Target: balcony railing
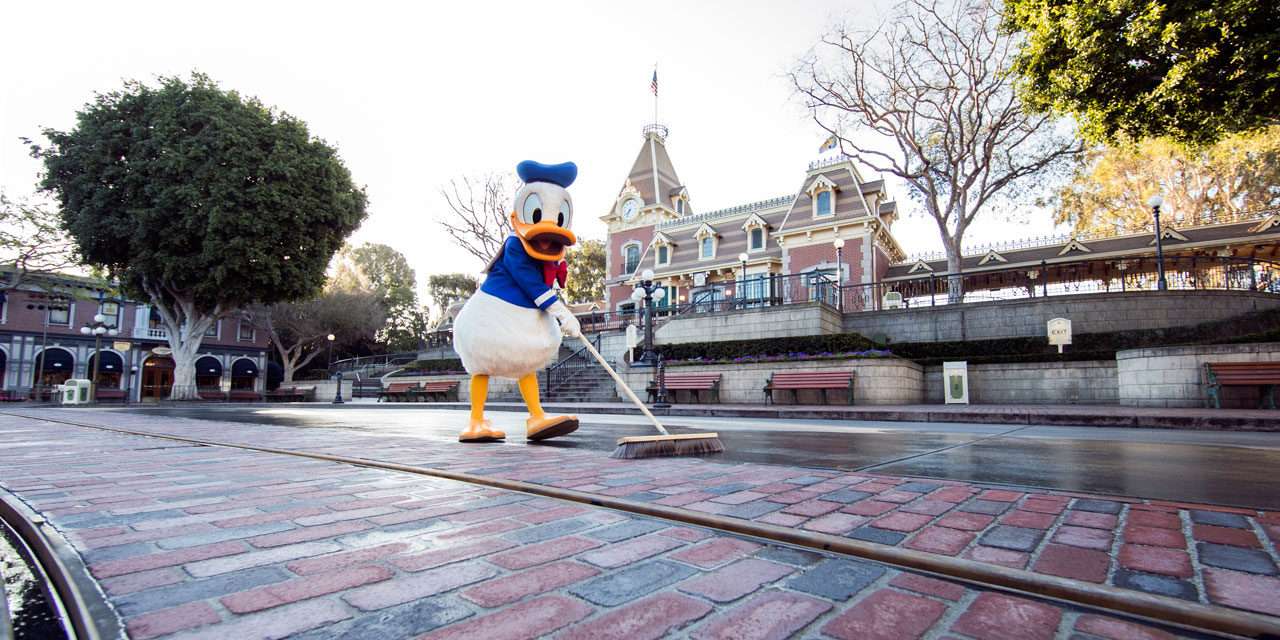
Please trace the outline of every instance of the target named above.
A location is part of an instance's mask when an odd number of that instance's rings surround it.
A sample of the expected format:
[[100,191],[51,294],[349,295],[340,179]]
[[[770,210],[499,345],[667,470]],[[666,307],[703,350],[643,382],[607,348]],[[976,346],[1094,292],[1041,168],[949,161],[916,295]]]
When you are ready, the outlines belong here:
[[168,337],[167,330],[163,328],[141,327],[135,327],[133,333],[133,338],[165,340]]

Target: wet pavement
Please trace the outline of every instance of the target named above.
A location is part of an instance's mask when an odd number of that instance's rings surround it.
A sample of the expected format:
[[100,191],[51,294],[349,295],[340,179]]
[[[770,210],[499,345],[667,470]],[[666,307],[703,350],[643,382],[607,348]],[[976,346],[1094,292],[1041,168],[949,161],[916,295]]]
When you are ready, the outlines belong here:
[[[1202,637],[1197,634],[1094,609],[924,575],[867,560],[613,510],[438,478],[261,451],[176,443],[41,420],[40,416],[195,438],[369,456],[543,482],[611,495],[636,494],[698,499],[689,509],[770,505],[773,518],[845,506],[838,512],[795,517],[797,527],[852,537],[879,525],[897,527],[902,546],[1011,566],[1016,556],[1029,571],[1088,583],[1135,576],[1201,605],[1234,612],[1271,629],[1280,579],[1274,579],[1276,514],[1185,510],[1166,505],[1107,501],[770,465],[727,464],[691,459],[618,461],[586,449],[439,444],[424,438],[348,429],[307,429],[97,411],[43,410],[34,418],[0,415],[0,445],[11,452],[0,474],[0,485],[39,511],[78,550],[132,639],[407,638],[500,640],[682,637],[697,640],[801,637],[849,640],[894,634],[930,638]],[[1170,551],[1114,557],[1091,548],[1102,537],[1121,536],[1115,522],[1143,517],[1155,528],[1173,521],[1213,521],[1228,530],[1237,521],[1260,533],[1250,548],[1187,559],[1188,579],[1167,562]],[[1204,530],[1223,545],[1244,543],[1240,532]],[[1000,524],[970,532],[972,522],[1002,513]],[[865,506],[892,512],[877,519],[851,515]],[[1021,533],[1035,553],[1009,552]],[[851,532],[835,520],[871,522]],[[907,523],[938,518],[934,526]]]
[[[850,471],[864,470],[924,477],[1270,509],[1280,509],[1280,438],[1280,433],[1243,433],[1124,428],[985,425],[978,424],[804,420],[785,421],[753,419],[679,417],[666,423],[673,432],[719,430],[727,451],[715,457],[722,462],[761,463]],[[330,427],[374,434],[392,434],[452,443],[466,414],[452,409],[358,404],[336,407],[312,405],[159,407],[110,409],[139,414],[308,428]],[[615,415],[584,415],[582,428],[570,436],[536,445],[540,447],[612,451],[619,436],[647,434],[650,428],[642,417]],[[507,446],[523,446],[523,414],[492,411],[490,418],[510,435]]]

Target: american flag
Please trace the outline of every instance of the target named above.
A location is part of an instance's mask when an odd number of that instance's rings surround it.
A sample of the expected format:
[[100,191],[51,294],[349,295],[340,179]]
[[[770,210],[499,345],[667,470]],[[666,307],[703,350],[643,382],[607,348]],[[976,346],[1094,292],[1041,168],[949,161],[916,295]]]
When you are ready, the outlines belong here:
[[656,70],[655,68],[652,78],[650,87],[652,92],[656,97],[658,94],[658,79]]

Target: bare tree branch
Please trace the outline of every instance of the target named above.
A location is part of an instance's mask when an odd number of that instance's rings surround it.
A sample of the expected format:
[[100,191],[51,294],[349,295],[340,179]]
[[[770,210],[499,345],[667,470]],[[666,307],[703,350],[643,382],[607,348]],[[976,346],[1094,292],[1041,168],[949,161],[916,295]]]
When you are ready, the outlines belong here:
[[454,241],[485,264],[496,254],[510,232],[509,203],[514,191],[515,177],[508,174],[492,173],[478,178],[465,176],[451,179],[448,186],[441,188],[440,192],[450,211],[436,220]]
[[[991,0],[906,0],[891,17],[870,33],[841,28],[821,38],[816,51],[792,70],[790,79],[819,126],[839,139],[842,151],[873,171],[901,177],[938,227],[944,243],[953,280],[952,296],[960,295],[960,254],[965,232],[979,214],[990,209],[994,197],[1013,198],[1030,182],[1026,178],[1065,168],[1066,160],[1084,150],[1076,136],[1059,122],[1042,115],[1026,113],[1017,98],[1009,68],[1017,44],[1013,37],[999,32],[1000,11]],[[854,139],[857,132],[869,132],[890,145],[886,150]]]
[[49,276],[79,264],[75,253],[74,246],[60,228],[58,215],[53,206],[11,199],[0,192],[0,268],[0,291],[13,289],[43,276]]

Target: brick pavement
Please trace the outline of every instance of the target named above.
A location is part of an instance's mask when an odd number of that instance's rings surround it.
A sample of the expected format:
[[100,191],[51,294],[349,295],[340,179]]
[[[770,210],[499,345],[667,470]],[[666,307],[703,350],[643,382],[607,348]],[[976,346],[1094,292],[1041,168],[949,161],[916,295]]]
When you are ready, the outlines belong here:
[[[8,453],[0,484],[49,518],[81,552],[134,637],[276,637],[316,630],[305,638],[352,637],[659,637],[668,633],[690,638],[805,637],[975,637],[1103,637],[1170,637],[1132,623],[933,579],[871,563],[749,540],[626,514],[439,479],[241,450],[193,446],[0,416],[0,442]],[[964,484],[758,465],[728,465],[692,459],[614,461],[592,452],[524,446],[463,447],[324,429],[305,430],[112,414],[112,423],[130,428],[372,457],[605,492],[647,502],[681,502],[684,508],[769,521],[965,557],[1275,614],[1275,541],[1280,518],[1266,514],[982,488]],[[52,411],[51,415],[84,420],[87,412]],[[909,625],[880,625],[890,619],[911,620]]]

